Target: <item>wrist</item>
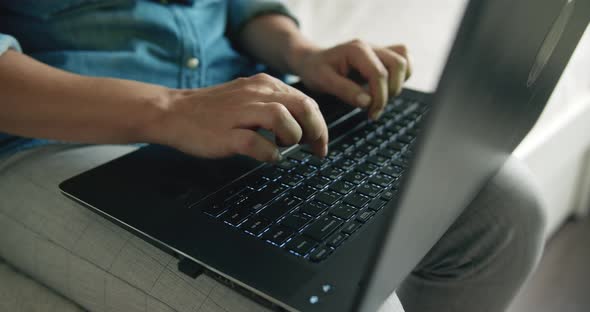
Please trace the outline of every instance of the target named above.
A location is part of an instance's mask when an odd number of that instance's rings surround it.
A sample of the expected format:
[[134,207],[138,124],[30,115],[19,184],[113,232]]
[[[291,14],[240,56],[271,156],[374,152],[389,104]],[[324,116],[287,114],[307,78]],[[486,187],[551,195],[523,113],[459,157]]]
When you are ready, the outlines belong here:
[[319,52],[321,48],[307,40],[301,37],[293,39],[289,45],[288,53],[286,54],[287,58],[286,62],[287,64],[289,73],[299,76],[301,76],[303,66],[307,57],[315,53]]
[[172,114],[174,99],[180,96],[181,91],[158,86],[150,86],[152,90],[142,94],[135,99],[139,113],[138,118],[131,128],[132,136],[136,137],[138,142],[142,142],[160,144],[167,144],[166,133],[166,126]]

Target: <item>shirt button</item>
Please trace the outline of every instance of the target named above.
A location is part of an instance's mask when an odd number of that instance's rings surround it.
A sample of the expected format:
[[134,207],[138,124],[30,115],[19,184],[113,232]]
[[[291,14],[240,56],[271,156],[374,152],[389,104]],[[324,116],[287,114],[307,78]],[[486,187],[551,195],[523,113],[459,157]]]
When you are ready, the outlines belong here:
[[191,69],[194,69],[198,67],[199,65],[199,60],[196,58],[192,57],[187,60],[186,66]]

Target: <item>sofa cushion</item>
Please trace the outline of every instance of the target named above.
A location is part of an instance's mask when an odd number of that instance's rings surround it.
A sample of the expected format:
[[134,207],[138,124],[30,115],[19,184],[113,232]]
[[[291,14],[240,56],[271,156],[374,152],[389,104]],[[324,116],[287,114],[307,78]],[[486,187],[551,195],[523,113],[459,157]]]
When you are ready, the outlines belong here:
[[12,268],[0,258],[0,311],[24,312],[47,311],[58,311],[71,312],[84,310],[65,298],[57,294],[51,290]]

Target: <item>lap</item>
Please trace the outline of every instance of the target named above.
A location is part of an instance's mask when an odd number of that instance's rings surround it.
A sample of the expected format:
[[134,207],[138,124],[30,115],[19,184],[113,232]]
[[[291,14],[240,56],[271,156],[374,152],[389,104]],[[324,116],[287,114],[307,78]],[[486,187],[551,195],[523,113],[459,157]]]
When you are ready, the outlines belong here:
[[[0,162],[0,256],[23,272],[87,309],[95,311],[205,311],[216,312],[265,311],[263,307],[221,284],[209,277],[202,275],[194,280],[176,271],[176,259],[66,198],[60,193],[57,185],[62,181],[76,174],[134,150],[131,146],[92,146],[88,147],[61,145],[55,145],[24,152]],[[396,296],[392,295],[382,308],[382,312],[403,311]]]

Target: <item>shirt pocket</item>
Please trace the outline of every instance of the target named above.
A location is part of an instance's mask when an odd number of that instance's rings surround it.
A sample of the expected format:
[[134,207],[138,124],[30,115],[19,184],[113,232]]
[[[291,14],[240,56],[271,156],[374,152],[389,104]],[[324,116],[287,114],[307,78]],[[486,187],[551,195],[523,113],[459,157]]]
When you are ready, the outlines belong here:
[[40,19],[46,20],[63,16],[75,15],[94,10],[101,9],[132,7],[137,0],[40,0],[21,0],[17,1],[9,0],[0,0],[0,7],[5,10],[22,15]]

